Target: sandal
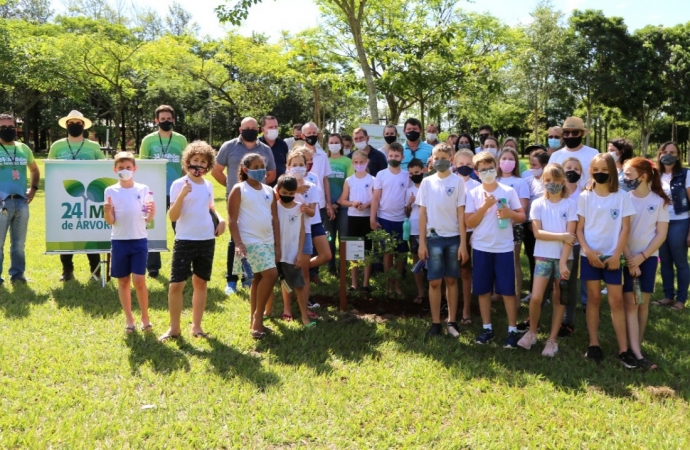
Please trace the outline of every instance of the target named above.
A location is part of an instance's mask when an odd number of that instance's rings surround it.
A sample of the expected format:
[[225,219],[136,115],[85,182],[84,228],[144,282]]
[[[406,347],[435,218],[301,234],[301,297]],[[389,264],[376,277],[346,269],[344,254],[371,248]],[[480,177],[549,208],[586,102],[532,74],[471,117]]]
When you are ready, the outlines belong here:
[[463,317],[460,322],[463,325],[467,326],[472,324],[472,322],[471,318],[467,318]]
[[163,342],[168,340],[171,339],[175,339],[173,340],[180,338],[180,335],[175,335],[167,333],[165,333],[165,334],[159,337],[158,340],[159,342]]
[[680,302],[675,302],[673,306],[670,308],[676,311],[680,311],[684,310],[685,306],[685,304]]
[[[318,314],[312,311],[309,311],[308,313],[308,317],[311,319],[318,319],[321,317]],[[313,321],[312,323],[314,323]]]
[[260,340],[264,338],[266,334],[267,333],[259,331],[253,330],[252,329],[251,334],[252,338],[256,340]]
[[305,329],[313,329],[318,324],[315,322],[310,322],[309,324],[305,325]]
[[417,304],[421,304],[425,301],[425,297],[421,296],[417,296],[413,301],[413,303]]
[[125,329],[126,333],[129,334],[134,333],[136,330],[136,326],[134,325],[130,325],[132,326],[126,326]]
[[209,337],[210,336],[206,333],[202,331],[199,331],[191,335],[195,338],[201,338],[208,339]]
[[287,314],[283,313],[285,314],[281,314],[280,319],[288,322],[293,320],[293,316],[291,314]]
[[636,363],[636,367],[640,369],[653,370],[659,369],[658,368],[658,366],[650,361],[644,357],[640,359],[637,359]]
[[148,332],[153,330],[153,326],[152,323],[149,323],[149,324],[141,326],[141,331],[144,332]]
[[663,299],[658,301],[656,301],[652,302],[652,305],[657,306],[670,306],[674,304],[674,301],[670,299],[666,298]]

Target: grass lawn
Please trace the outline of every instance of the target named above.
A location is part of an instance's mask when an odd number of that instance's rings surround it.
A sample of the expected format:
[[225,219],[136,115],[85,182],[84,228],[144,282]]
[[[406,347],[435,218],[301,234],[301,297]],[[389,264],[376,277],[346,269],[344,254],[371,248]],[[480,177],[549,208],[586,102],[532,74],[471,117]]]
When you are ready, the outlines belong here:
[[[246,292],[229,298],[223,295],[227,234],[219,239],[204,326],[211,340],[193,340],[184,324],[182,340],[159,344],[155,337],[167,329],[167,282],[171,254],[164,254],[161,278],[149,282],[151,315],[156,333],[126,335],[115,282],[103,289],[88,281],[86,256],[75,256],[76,281],[61,285],[59,257],[44,255],[44,193],[40,190],[32,206],[27,252],[27,285],[0,287],[0,448],[338,448],[632,448],[690,448],[690,386],[690,315],[657,308],[651,311],[645,352],[661,368],[655,372],[630,372],[617,363],[615,340],[606,306],[602,310],[601,338],[606,358],[599,367],[582,358],[588,342],[582,311],[578,309],[576,334],[560,342],[561,352],[552,360],[540,356],[547,335],[531,351],[502,349],[506,323],[502,304],[493,305],[498,341],[483,348],[472,343],[481,326],[478,316],[457,341],[443,338],[427,344],[422,339],[430,321],[425,317],[394,318],[341,314],[333,308],[323,308],[323,319],[313,331],[305,332],[297,322],[269,321],[276,333],[257,343],[248,334],[249,307]],[[327,284],[316,289],[322,295],[337,297],[336,281],[326,275]],[[187,290],[183,324],[191,323],[191,291]],[[5,249],[5,279],[9,265],[9,239]],[[224,200],[223,187],[216,186],[216,202]],[[542,324],[550,324],[550,308],[546,308]],[[520,306],[520,319],[527,316],[527,306]],[[655,299],[661,295],[659,278]]]

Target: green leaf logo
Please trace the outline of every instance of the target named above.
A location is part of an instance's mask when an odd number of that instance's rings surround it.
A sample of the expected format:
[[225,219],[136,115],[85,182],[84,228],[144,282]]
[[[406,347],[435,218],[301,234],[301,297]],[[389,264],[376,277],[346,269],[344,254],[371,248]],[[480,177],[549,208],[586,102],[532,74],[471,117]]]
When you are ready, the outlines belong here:
[[86,193],[88,199],[94,202],[101,203],[105,201],[104,192],[106,188],[115,184],[119,181],[113,178],[98,178],[89,183]]
[[84,195],[85,189],[84,185],[80,181],[74,180],[64,180],[63,185],[68,194],[73,197],[81,197]]

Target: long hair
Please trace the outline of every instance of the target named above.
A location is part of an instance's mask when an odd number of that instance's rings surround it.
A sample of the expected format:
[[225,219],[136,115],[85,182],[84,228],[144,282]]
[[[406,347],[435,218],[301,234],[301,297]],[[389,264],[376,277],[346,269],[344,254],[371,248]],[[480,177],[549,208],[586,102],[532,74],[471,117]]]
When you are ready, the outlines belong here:
[[[660,158],[661,156],[661,152],[666,149],[667,146],[672,145],[676,147],[677,152],[679,152],[679,148],[676,142],[672,141],[667,141],[660,146],[657,153],[657,168],[661,171],[663,166],[664,166],[661,162]],[[679,154],[677,160],[672,169],[672,173],[680,173],[682,169],[682,163]]]
[[[563,182],[563,189],[561,192],[561,197],[566,199],[569,195],[569,190],[567,186],[567,182],[563,168],[560,164],[552,163],[547,164],[543,171],[542,180],[544,179],[544,176],[550,176],[553,180],[553,181],[558,183]],[[546,189],[544,191],[544,197],[548,199],[549,195],[550,195]]]
[[[343,139],[341,135],[337,133],[334,133],[330,135],[328,139],[329,140],[334,137],[338,139],[340,143],[341,147],[340,154],[343,155],[343,148],[344,146]],[[329,148],[327,151],[327,153],[329,158],[331,157],[332,153]]]
[[253,161],[259,159],[265,163],[262,156],[256,153],[250,153],[245,155],[242,159],[238,169],[238,179],[241,181],[245,181],[248,179],[248,175],[241,169],[245,168],[249,169]]
[[603,159],[607,165],[609,176],[607,183],[609,192],[617,192],[619,188],[618,177],[618,172],[613,157],[608,153],[600,153],[593,158],[590,164],[589,171],[590,179],[585,189],[591,191],[595,188],[596,182],[593,177],[593,166]]
[[500,160],[504,154],[509,153],[513,156],[515,165],[510,175],[514,176],[518,178],[522,178],[521,177],[519,166],[519,157],[517,151],[509,147],[507,147],[501,151],[497,159],[498,160],[497,171],[497,176],[500,178],[504,176],[502,169],[500,167]]
[[626,161],[625,165],[634,168],[637,172],[639,176],[645,175],[650,186],[650,190],[663,199],[666,205],[671,205],[671,200],[662,188],[661,175],[658,169],[647,159],[640,157],[636,157]]

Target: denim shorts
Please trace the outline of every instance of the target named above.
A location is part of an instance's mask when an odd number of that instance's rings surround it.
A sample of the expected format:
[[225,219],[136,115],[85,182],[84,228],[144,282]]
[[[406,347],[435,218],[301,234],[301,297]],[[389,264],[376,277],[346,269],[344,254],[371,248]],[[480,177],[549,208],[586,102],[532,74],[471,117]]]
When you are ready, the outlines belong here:
[[[535,264],[534,277],[541,277],[549,279],[553,276],[554,279],[560,279],[561,277],[559,265],[560,261],[559,259],[551,258],[535,257]],[[572,267],[572,260],[568,260],[566,265],[570,271]]]
[[313,246],[312,237],[311,233],[305,233],[305,238],[302,250],[302,254],[309,255],[311,256],[313,252]]
[[460,243],[460,236],[444,237],[437,236],[431,237],[427,237],[427,249],[430,256],[426,262],[427,280],[436,280],[444,278],[457,278],[459,274],[459,270],[458,251]]
[[[658,262],[658,257],[652,256],[645,260],[640,266],[641,274],[639,278],[640,286],[643,293],[653,293],[655,285]],[[633,278],[626,266],[623,271],[623,292],[633,292]]]

